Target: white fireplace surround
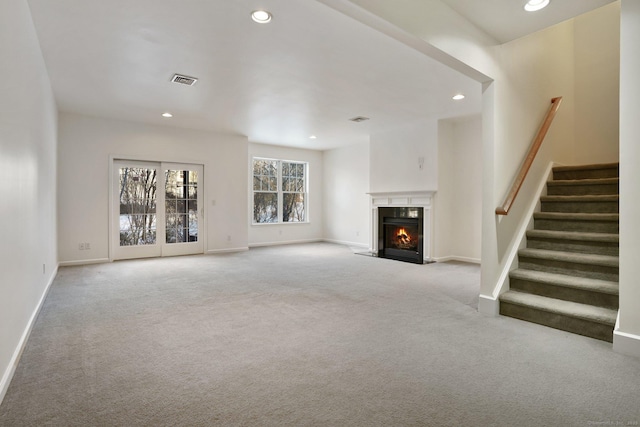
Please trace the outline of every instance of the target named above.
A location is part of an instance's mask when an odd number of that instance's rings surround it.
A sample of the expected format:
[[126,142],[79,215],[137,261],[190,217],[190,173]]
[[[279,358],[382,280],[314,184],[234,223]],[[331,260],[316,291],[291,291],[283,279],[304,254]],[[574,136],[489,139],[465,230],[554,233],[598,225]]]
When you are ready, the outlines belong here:
[[424,261],[431,261],[432,257],[433,243],[431,238],[433,225],[432,220],[433,198],[435,191],[400,191],[396,192],[372,192],[368,193],[370,197],[371,219],[371,232],[370,251],[376,255],[378,251],[378,207],[423,207],[423,253]]

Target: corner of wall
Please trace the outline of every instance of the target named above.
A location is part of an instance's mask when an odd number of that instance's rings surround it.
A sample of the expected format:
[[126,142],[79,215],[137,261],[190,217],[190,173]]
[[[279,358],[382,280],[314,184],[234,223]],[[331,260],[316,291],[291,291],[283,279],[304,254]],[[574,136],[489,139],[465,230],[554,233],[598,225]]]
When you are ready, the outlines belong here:
[[499,301],[496,297],[480,294],[478,304],[478,312],[492,316],[499,316]]
[[613,342],[613,350],[618,353],[633,357],[640,358],[640,336],[628,333],[623,332],[619,330],[619,318],[614,331]]
[[6,394],[27,342],[34,325],[50,289],[57,274],[58,270],[58,264],[56,264],[51,272],[45,288],[33,312],[32,313],[26,326],[14,351],[13,355],[8,366],[0,379],[0,404],[1,404]]

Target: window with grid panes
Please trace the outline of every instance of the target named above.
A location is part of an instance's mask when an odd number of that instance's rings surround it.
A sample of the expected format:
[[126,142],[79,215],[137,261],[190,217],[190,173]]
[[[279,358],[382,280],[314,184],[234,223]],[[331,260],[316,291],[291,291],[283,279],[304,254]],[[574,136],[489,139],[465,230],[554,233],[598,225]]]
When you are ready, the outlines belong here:
[[253,158],[253,224],[270,223],[282,223],[307,222],[307,184],[308,164],[304,162],[289,161],[273,159]]

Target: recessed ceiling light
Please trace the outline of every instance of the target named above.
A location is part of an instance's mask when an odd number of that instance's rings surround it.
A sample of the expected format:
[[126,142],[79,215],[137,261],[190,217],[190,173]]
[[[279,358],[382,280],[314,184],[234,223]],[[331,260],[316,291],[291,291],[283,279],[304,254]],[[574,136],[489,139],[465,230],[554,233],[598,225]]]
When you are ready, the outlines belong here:
[[531,12],[540,10],[547,6],[549,4],[550,0],[530,0],[525,4],[524,9],[527,11]]
[[272,18],[272,16],[270,12],[263,10],[256,10],[251,13],[251,16],[254,21],[262,24],[270,22]]
[[465,98],[465,95],[461,94],[457,94],[452,97],[453,100],[461,100]]
[[308,138],[312,139],[316,139],[318,138],[314,135],[312,135]]
[[173,117],[173,115],[171,113],[167,112],[166,112],[162,114],[162,117],[169,118]]

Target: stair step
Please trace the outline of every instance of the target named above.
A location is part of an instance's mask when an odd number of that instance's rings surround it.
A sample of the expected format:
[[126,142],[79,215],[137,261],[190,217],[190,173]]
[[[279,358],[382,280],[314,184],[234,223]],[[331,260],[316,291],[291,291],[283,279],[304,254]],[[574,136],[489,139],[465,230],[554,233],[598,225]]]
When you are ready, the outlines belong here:
[[534,215],[534,223],[535,229],[566,231],[600,232],[605,233],[618,233],[619,227],[619,215],[616,213],[612,214],[592,213],[574,213],[552,212],[536,212]]
[[546,250],[525,248],[518,251],[519,255],[529,257],[548,260],[557,260],[565,262],[581,263],[609,267],[619,267],[619,257],[588,254],[582,254],[559,251]]
[[617,213],[619,209],[619,195],[589,195],[585,196],[540,196],[541,206],[541,211],[546,212],[584,213]]
[[500,314],[540,324],[562,330],[610,342],[613,340],[613,330],[616,321],[617,311],[611,309],[583,304],[515,291],[508,291],[500,296]]
[[619,194],[619,178],[603,178],[601,179],[564,180],[555,180],[547,182],[547,194],[550,195],[596,195]]
[[574,240],[592,241],[618,243],[619,241],[619,234],[609,233],[600,233],[582,232],[568,231],[546,230],[534,230],[536,229],[527,231],[527,236],[534,236],[544,238]]
[[510,272],[510,289],[558,299],[608,308],[617,309],[619,305],[619,287],[617,282],[577,277],[531,270],[517,269]]
[[618,256],[619,252],[619,235],[611,233],[597,233],[573,231],[543,230],[536,229],[527,231],[527,247],[535,249],[542,249],[582,253],[587,253],[603,255]]
[[500,296],[500,314],[611,342],[619,304],[619,213],[619,163],[591,165],[553,167],[553,181],[547,182],[547,195],[540,197],[541,211],[533,214],[534,229],[526,232],[526,248],[518,251],[518,269],[509,272],[509,291]]
[[553,168],[553,179],[556,180],[591,179],[602,178],[612,178],[619,177],[619,163],[609,163],[605,164],[598,164],[574,166],[561,166]]
[[614,256],[576,253],[550,250],[525,248],[518,251],[519,259],[519,267],[525,269],[597,279],[617,282],[618,278],[619,258]]

